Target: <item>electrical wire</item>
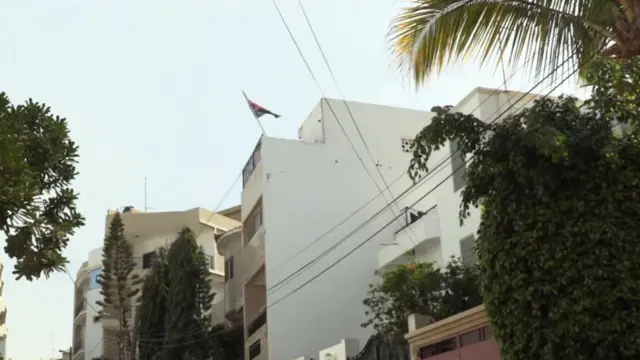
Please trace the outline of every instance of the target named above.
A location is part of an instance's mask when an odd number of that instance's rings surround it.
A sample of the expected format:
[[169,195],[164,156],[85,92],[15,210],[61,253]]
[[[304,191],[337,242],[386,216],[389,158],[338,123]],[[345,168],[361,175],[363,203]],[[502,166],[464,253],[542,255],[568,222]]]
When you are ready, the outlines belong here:
[[[393,223],[397,219],[393,219],[354,248],[317,274],[284,296],[268,306],[267,308],[274,306],[301,289],[328,271],[353,253]],[[472,160],[474,156],[470,156],[467,160],[444,179],[439,182],[431,189],[410,206],[412,207],[416,205],[443,184],[459,170],[466,166],[466,164]],[[519,100],[514,103],[516,104],[527,96],[544,81],[548,78],[553,75],[553,71],[536,84],[527,92],[522,95]],[[550,91],[545,97],[547,97],[567,80],[576,73],[577,73],[578,69],[576,69]],[[513,107],[513,104],[492,121],[493,122],[497,121]],[[564,65],[569,60],[566,60],[556,68],[558,68]]]
[[[432,176],[439,174],[442,170],[440,167],[444,165],[449,160],[448,164],[450,164],[453,157],[460,153],[459,148],[449,156],[434,166],[428,174],[417,182],[413,184],[390,202],[395,202],[406,195],[413,191],[421,182],[425,181]],[[277,288],[287,284],[300,273],[314,264],[331,251],[331,248],[318,257],[307,263],[294,272],[270,287],[267,291],[270,292]],[[322,235],[300,251],[293,257],[295,257],[312,246],[326,236],[330,232],[339,226],[362,209],[362,207],[353,213],[346,219],[342,221],[328,232]],[[387,209],[383,207],[383,208],[350,233],[338,243],[340,244],[344,243],[348,237],[352,235]],[[475,112],[496,94],[503,91],[495,88],[483,101],[472,110],[469,113]],[[510,100],[517,95],[513,95],[508,100],[509,105],[513,106]],[[505,83],[507,81],[515,75],[515,73],[505,80]],[[496,115],[502,107],[501,105],[500,108],[492,115]],[[375,198],[370,201],[371,203]],[[528,61],[532,59],[531,57]]]
[[[323,98],[328,99],[322,88],[309,63],[303,53],[294,35],[275,0],[271,0],[278,14],[290,37],[313,80],[318,88]],[[366,172],[376,187],[383,195],[386,202],[389,203],[383,190],[374,177],[362,157],[358,152],[356,147],[346,131],[337,114],[331,105],[330,101],[327,100],[326,103],[342,132],[349,143],[356,156]],[[368,152],[368,146],[364,140],[349,108],[347,105],[348,112],[351,116],[357,131],[363,140],[365,147]],[[372,156],[369,154],[373,163],[373,167],[377,170],[385,184],[388,188],[388,185],[385,179]],[[413,243],[417,245],[417,241],[409,235],[408,236]],[[390,208],[391,211],[396,215],[394,210]],[[323,53],[323,57],[326,61],[326,58]],[[343,98],[343,102],[347,103]]]

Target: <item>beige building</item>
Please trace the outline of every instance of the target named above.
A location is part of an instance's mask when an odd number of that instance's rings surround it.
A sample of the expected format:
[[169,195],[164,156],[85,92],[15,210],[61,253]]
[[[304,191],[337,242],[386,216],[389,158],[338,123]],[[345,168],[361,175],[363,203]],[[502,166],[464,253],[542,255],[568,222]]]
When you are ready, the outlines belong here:
[[[213,303],[212,313],[214,322],[224,320],[224,282],[225,270],[224,259],[217,251],[214,235],[223,233],[239,225],[239,221],[234,219],[233,208],[217,213],[201,208],[196,208],[184,211],[164,212],[142,212],[131,207],[125,207],[120,214],[124,223],[126,237],[133,244],[133,254],[136,265],[135,272],[143,276],[149,271],[158,248],[170,245],[182,227],[189,227],[197,236],[197,243],[203,247],[208,257],[213,291],[216,293]],[[88,262],[84,263],[77,275],[74,316],[74,351],[73,360],[92,360],[102,357],[117,358],[118,351],[116,337],[120,324],[115,312],[107,308],[102,309],[95,303],[101,299],[100,288],[96,281],[102,269],[102,249],[96,249],[90,253]],[[105,235],[116,211],[109,209],[105,221]],[[131,318],[135,315],[135,308]]]
[[6,322],[7,312],[7,308],[4,300],[3,295],[4,282],[2,277],[4,268],[4,264],[0,262],[0,358],[7,359],[6,348],[6,343],[8,332]]

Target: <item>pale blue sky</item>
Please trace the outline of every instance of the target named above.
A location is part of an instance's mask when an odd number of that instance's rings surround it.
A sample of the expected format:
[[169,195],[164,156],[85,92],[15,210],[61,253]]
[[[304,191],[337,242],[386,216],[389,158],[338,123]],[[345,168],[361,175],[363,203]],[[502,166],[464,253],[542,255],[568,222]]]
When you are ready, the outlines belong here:
[[[269,0],[143,1],[20,0],[5,3],[0,14],[0,86],[15,103],[30,98],[49,104],[54,112],[68,118],[73,137],[80,146],[80,174],[75,185],[80,194],[79,206],[88,222],[72,240],[66,252],[73,275],[92,249],[101,245],[106,209],[128,205],[143,206],[143,178],[148,177],[149,206],[158,210],[181,210],[197,206],[213,208],[241,170],[260,133],[242,97],[242,88],[256,102],[284,116],[280,119],[265,118],[263,123],[270,135],[293,138],[301,122],[321,97]],[[434,105],[453,104],[476,86],[499,87],[503,76],[490,69],[479,72],[477,66],[453,66],[416,93],[401,78],[392,64],[385,40],[388,24],[397,9],[396,0],[304,0],[306,8],[347,100],[425,109]],[[15,282],[10,273],[13,264],[10,260],[4,274],[9,329],[8,356],[14,360],[32,360],[52,355],[52,337],[56,351],[71,346],[73,285],[66,275],[60,273],[47,280]],[[307,28],[296,0],[277,0],[327,96],[338,95]],[[225,205],[232,205],[240,199],[238,185]],[[509,88],[525,89],[524,81],[510,81]]]

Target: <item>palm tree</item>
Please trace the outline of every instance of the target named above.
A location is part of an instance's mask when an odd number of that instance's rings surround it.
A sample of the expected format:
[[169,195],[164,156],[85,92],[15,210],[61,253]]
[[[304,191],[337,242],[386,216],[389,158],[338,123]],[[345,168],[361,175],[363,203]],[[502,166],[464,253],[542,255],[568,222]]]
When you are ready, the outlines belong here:
[[498,55],[512,65],[517,65],[524,55],[535,74],[542,76],[556,71],[565,65],[574,69],[584,70],[587,63],[597,54],[613,59],[627,59],[640,55],[640,0],[408,0],[412,3],[393,20],[390,33],[393,53],[401,69],[411,73],[417,85],[421,85],[427,76],[442,69],[446,65],[469,56],[479,56],[483,64],[492,56]]

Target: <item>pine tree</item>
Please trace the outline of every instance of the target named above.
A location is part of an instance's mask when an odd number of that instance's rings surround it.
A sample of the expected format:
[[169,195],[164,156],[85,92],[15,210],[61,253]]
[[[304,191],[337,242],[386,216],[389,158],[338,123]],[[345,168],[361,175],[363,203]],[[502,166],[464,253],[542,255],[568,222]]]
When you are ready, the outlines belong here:
[[190,359],[209,359],[213,351],[210,338],[211,318],[210,312],[212,301],[215,295],[212,291],[208,264],[204,249],[197,245],[195,235],[190,229],[185,227],[178,235],[177,239],[172,243],[167,256],[169,266],[168,273],[171,286],[168,293],[167,308],[165,319],[166,344],[163,354],[163,360],[171,360],[184,359],[188,355]]
[[[103,299],[96,303],[102,307],[102,317],[107,318],[117,318],[119,322],[119,330],[117,334],[118,359],[123,360],[128,353],[130,354],[133,349],[130,328],[130,321],[132,310],[132,298],[140,291],[135,287],[143,281],[138,275],[132,273],[136,265],[133,259],[132,245],[128,242],[124,234],[124,226],[120,214],[116,213],[111,221],[108,234],[104,241],[103,252],[103,267],[102,272],[97,281],[102,288],[101,293]],[[106,356],[113,356],[112,353]]]
[[165,316],[167,309],[167,298],[170,285],[168,275],[167,248],[160,248],[158,252],[149,274],[145,278],[142,288],[141,296],[138,298],[139,306],[136,318],[135,336],[137,345],[137,359],[142,360],[152,360],[159,354],[163,348],[166,336],[165,329]]

